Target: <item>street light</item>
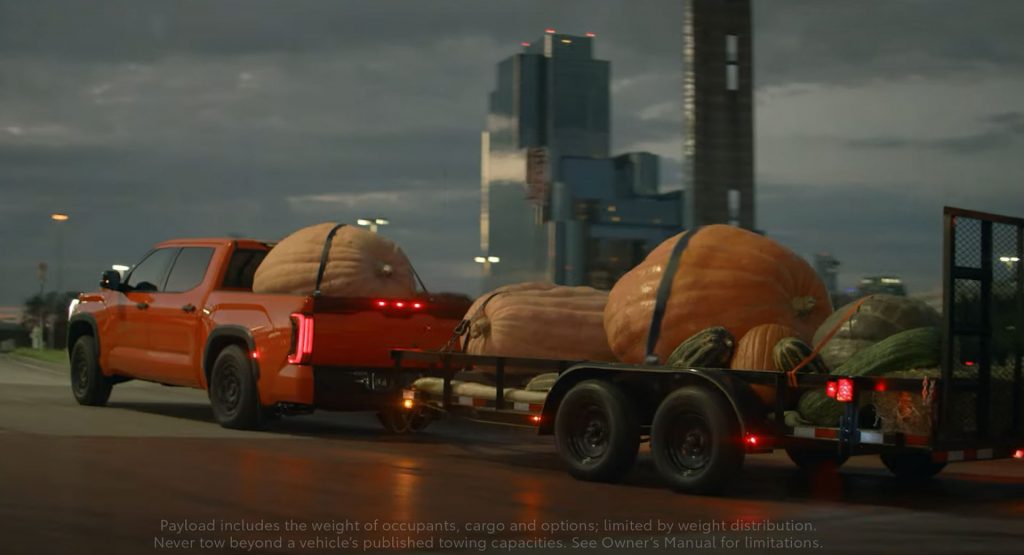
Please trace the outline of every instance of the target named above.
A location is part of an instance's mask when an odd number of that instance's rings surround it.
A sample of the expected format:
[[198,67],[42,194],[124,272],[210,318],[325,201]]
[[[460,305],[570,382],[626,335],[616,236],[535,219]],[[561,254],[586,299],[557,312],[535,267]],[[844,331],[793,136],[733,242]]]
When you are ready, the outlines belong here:
[[56,232],[57,264],[57,270],[54,282],[55,289],[59,294],[63,286],[62,281],[64,271],[64,261],[63,232],[60,223],[69,221],[70,217],[67,213],[51,213],[50,219],[58,224]]
[[386,218],[377,217],[373,218],[361,218],[357,220],[357,225],[369,227],[370,231],[373,233],[377,233],[379,226],[389,225],[390,221]]

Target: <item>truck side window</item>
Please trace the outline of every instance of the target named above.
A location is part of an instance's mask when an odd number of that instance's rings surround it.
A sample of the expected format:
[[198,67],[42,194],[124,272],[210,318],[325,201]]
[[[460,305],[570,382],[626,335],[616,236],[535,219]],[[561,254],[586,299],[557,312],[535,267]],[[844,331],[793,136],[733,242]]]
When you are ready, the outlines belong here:
[[210,263],[214,250],[213,248],[195,247],[184,247],[181,251],[175,261],[163,291],[170,292],[184,292],[193,289],[203,281]]
[[180,249],[175,247],[158,249],[151,252],[138,264],[132,269],[125,282],[130,290],[154,292],[159,291],[167,274],[168,268]]
[[239,289],[251,291],[255,272],[257,268],[265,257],[268,251],[252,249],[239,249],[234,252],[229,262],[225,277],[223,283],[223,288],[228,289]]

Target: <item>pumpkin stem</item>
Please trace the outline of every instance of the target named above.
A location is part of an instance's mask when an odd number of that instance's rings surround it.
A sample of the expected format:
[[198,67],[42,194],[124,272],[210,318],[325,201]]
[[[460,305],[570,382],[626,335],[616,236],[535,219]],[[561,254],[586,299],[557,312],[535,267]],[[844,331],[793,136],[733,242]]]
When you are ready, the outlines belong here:
[[816,299],[812,296],[804,296],[800,297],[797,297],[792,300],[792,307],[798,316],[804,316],[810,313],[816,305]]

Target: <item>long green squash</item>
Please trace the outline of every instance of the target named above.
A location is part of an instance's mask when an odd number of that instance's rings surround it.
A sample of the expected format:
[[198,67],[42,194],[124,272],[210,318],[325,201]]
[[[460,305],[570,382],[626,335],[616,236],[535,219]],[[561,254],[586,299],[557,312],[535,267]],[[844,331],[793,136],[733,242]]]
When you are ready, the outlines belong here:
[[[846,362],[831,372],[834,376],[879,376],[893,372],[918,368],[930,368],[938,366],[941,352],[941,334],[935,327],[924,327],[900,332],[859,351]],[[843,411],[843,405],[828,397],[822,388],[806,392],[799,400],[797,409],[802,417],[820,426],[836,426]]]

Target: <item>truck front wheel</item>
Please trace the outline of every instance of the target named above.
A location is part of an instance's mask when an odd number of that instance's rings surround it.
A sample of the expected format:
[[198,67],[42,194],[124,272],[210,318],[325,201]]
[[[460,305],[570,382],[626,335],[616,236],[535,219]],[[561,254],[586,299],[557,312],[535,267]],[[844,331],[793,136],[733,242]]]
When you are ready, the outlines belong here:
[[651,451],[657,470],[674,490],[689,493],[712,493],[722,488],[742,467],[745,455],[740,436],[740,425],[728,402],[719,394],[704,388],[686,387],[669,394],[660,405],[653,419],[651,435]]
[[568,467],[569,474],[580,480],[612,482],[621,479],[630,469],[635,461],[639,448],[640,428],[636,411],[626,394],[612,383],[602,380],[586,380],[571,388],[558,408],[555,421],[555,437],[559,455]]
[[242,429],[256,429],[263,423],[262,414],[255,377],[246,354],[240,347],[233,345],[223,349],[215,359],[208,386],[208,393],[214,415],[219,424],[225,428]]
[[109,398],[113,384],[111,379],[103,375],[98,364],[95,339],[87,335],[79,338],[72,349],[70,364],[70,376],[73,395],[79,404],[90,406],[102,406],[106,404]]

